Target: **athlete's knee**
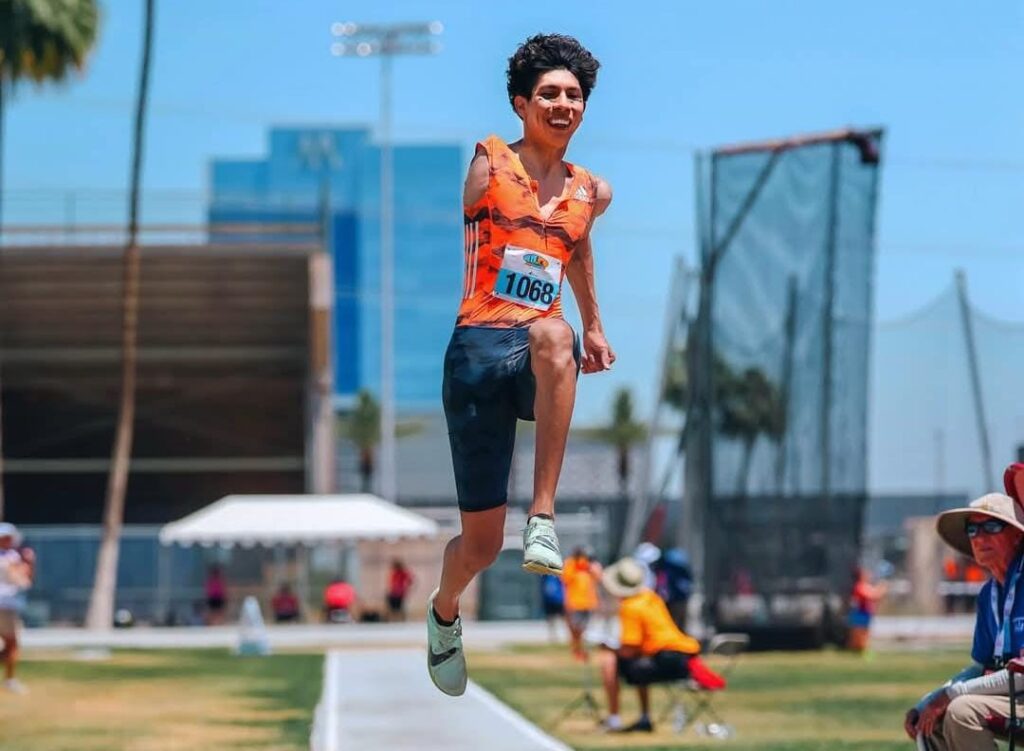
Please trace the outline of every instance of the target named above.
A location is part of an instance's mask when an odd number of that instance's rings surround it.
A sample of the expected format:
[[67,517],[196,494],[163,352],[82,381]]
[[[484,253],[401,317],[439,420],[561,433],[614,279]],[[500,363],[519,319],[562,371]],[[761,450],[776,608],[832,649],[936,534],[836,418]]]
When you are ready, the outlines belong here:
[[504,533],[502,529],[498,534],[479,535],[469,538],[464,535],[462,539],[462,550],[464,563],[475,571],[480,571],[490,566],[497,558],[501,551],[504,540]]
[[573,333],[568,324],[560,320],[538,321],[530,327],[529,336],[531,355],[535,362],[557,367],[562,366],[570,366],[574,364],[573,351]]

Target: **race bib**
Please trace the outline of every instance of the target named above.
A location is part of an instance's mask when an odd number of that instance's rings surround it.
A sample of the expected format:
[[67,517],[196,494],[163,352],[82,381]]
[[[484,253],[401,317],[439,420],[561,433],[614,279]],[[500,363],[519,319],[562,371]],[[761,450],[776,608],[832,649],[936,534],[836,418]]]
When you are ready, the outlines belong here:
[[528,249],[506,245],[502,263],[492,293],[496,297],[542,311],[547,311],[558,297],[562,276],[562,265],[561,261],[549,255]]

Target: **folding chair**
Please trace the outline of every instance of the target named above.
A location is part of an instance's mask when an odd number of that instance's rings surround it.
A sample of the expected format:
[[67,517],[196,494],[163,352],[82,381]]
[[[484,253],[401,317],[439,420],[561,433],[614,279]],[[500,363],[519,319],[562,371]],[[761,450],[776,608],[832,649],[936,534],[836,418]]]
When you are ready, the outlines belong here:
[[1024,726],[1024,719],[1017,716],[1017,704],[1019,695],[1015,690],[1016,676],[1024,673],[1024,661],[1020,658],[1014,658],[1009,660],[1006,667],[1009,674],[1009,684],[1008,688],[1010,709],[1008,718],[989,718],[989,727],[998,735],[1008,740],[1008,751],[1014,751],[1017,738],[1021,735],[1021,731]]
[[[663,722],[672,714],[674,731],[681,733],[692,724],[698,733],[719,739],[726,739],[735,736],[734,728],[725,722],[711,704],[717,692],[703,688],[692,679],[665,684],[670,700],[658,721]],[[749,646],[749,635],[740,633],[722,633],[713,637],[702,655],[709,657],[713,656],[721,658],[715,669],[723,678],[727,678],[734,668],[739,655]],[[708,723],[697,722],[705,713],[712,720]]]
[[601,722],[600,704],[594,695],[593,690],[595,686],[594,668],[591,655],[588,654],[582,665],[582,689],[580,694],[563,708],[555,717],[550,724],[550,730],[555,731],[566,720],[573,715],[581,711],[593,721]]
[[[1009,674],[1009,717],[995,716],[990,716],[985,719],[985,725],[997,738],[1008,742],[1008,751],[1015,751],[1016,740],[1021,736],[1024,728],[1024,718],[1018,716],[1017,705],[1021,694],[1015,691],[1016,676],[1024,673],[1024,658],[1014,658],[1008,661],[1006,668]],[[916,738],[916,744],[919,751],[934,751],[934,745],[920,733]]]

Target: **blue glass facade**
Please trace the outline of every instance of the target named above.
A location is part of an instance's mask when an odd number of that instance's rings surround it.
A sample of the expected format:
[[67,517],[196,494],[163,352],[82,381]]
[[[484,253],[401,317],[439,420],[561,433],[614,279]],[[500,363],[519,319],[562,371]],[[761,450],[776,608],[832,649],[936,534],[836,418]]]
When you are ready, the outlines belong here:
[[[229,223],[320,223],[325,207],[329,207],[328,244],[333,255],[335,276],[335,394],[341,404],[363,388],[377,392],[380,376],[379,246],[380,238],[380,152],[365,128],[275,128],[270,131],[269,152],[265,159],[215,159],[211,165],[211,200],[208,213],[212,233],[220,241],[245,242],[246,237],[216,232],[217,226]],[[459,145],[395,145],[394,150],[395,327],[395,378],[398,408],[406,412],[439,408],[442,355],[454,322],[461,286],[462,223],[460,198],[463,161]]]

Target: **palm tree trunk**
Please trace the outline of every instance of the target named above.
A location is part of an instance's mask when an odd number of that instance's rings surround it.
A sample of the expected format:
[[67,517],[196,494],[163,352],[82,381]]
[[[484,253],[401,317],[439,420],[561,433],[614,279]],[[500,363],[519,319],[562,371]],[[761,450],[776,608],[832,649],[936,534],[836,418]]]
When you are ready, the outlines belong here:
[[629,485],[630,465],[629,446],[620,446],[618,449],[618,465],[617,470],[619,485],[620,496],[625,499],[628,495]]
[[373,450],[370,448],[363,448],[360,452],[360,457],[359,472],[361,480],[361,493],[370,493],[372,489],[374,470],[374,461]]
[[740,469],[737,478],[737,482],[736,495],[740,497],[746,496],[748,484],[749,474],[752,462],[752,454],[756,438],[745,438],[743,442],[743,457]]
[[123,258],[121,399],[115,440],[105,502],[102,536],[97,560],[95,577],[86,622],[87,627],[94,630],[108,629],[112,624],[115,599],[120,536],[122,530],[134,426],[140,269],[141,259],[137,240],[139,197],[153,30],[155,0],[145,0],[145,20],[143,50],[132,149],[132,167],[130,187],[128,236]]

